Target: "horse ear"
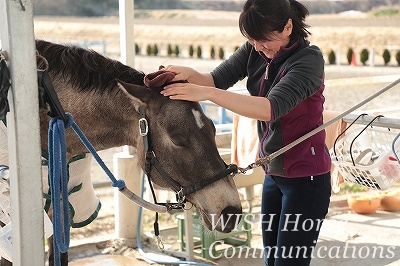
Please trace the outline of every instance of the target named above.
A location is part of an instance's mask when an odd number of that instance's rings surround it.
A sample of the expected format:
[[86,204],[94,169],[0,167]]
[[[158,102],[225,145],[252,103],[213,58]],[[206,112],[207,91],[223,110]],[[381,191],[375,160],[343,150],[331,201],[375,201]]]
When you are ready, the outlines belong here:
[[150,98],[150,94],[151,94],[148,88],[142,85],[132,84],[124,82],[120,80],[116,79],[118,87],[122,90],[125,94],[133,103],[136,109],[140,106],[146,105]]

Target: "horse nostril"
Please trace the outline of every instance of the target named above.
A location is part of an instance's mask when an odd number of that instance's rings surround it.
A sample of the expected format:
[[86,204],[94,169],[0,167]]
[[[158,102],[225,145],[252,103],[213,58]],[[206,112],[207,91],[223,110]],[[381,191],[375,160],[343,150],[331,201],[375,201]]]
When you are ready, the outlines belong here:
[[241,207],[227,206],[221,213],[221,221],[224,221],[221,227],[223,233],[228,233],[235,229],[239,223],[241,219],[242,215],[242,209]]

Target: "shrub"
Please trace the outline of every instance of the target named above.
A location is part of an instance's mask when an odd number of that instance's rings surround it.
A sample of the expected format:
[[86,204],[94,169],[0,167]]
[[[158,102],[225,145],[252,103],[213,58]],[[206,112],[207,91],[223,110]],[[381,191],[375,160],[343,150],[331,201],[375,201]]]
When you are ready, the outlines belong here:
[[330,65],[331,63],[331,65],[336,63],[336,56],[333,50],[331,50],[328,55],[328,61]]
[[202,58],[202,50],[201,46],[198,46],[197,51],[197,58]]
[[395,56],[395,58],[398,64],[399,67],[400,65],[400,50],[398,51],[397,52]]
[[224,56],[224,51],[222,47],[221,48],[220,46],[218,55],[219,59],[222,59],[223,61],[225,54]]
[[194,53],[194,49],[193,45],[190,45],[189,48],[189,56],[192,57],[193,57]]
[[135,44],[135,53],[136,55],[140,54],[140,48],[138,44]]
[[168,44],[167,51],[167,55],[170,56],[173,54],[172,48],[171,44]]
[[350,65],[352,61],[352,57],[354,52],[352,48],[349,48],[347,52],[347,53],[346,57],[349,65]]
[[210,53],[210,57],[213,59],[215,59],[215,50],[214,46],[211,46]]
[[158,51],[158,47],[155,43],[153,50],[153,53],[156,57],[158,55],[159,49]]
[[146,52],[148,56],[152,55],[152,46],[151,48],[150,44],[148,44],[146,50]]
[[368,50],[364,48],[360,53],[360,62],[364,65],[366,65],[367,60],[368,62],[369,56],[369,52]]
[[177,57],[178,57],[180,53],[179,47],[177,44],[175,47],[175,51],[174,52],[176,56]]
[[386,49],[385,48],[382,55],[384,62],[385,67],[390,61],[391,57],[390,52]]

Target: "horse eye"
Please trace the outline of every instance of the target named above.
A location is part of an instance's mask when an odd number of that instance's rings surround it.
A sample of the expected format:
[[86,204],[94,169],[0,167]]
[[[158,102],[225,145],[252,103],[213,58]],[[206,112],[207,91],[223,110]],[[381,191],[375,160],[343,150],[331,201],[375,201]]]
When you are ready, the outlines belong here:
[[174,144],[175,145],[179,147],[186,148],[184,147],[189,147],[188,137],[187,139],[185,136],[179,135],[175,135],[177,136],[173,136],[172,135],[171,140]]

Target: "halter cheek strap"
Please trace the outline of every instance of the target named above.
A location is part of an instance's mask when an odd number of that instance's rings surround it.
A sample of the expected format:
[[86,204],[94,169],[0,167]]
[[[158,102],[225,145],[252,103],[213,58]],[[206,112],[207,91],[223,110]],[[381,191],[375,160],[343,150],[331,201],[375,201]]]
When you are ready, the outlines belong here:
[[[146,157],[144,170],[148,178],[150,184],[150,175],[151,167],[154,166],[167,183],[172,186],[176,194],[177,198],[178,204],[182,204],[186,202],[186,196],[191,194],[202,189],[207,186],[223,178],[230,175],[232,177],[238,172],[238,168],[235,164],[226,165],[226,168],[221,172],[209,178],[193,184],[183,187],[168,174],[163,167],[159,162],[153,149],[151,140],[149,132],[149,127],[146,116],[145,111],[145,107],[141,106],[139,109],[140,116],[139,123],[140,133],[143,137],[144,150]],[[155,201],[155,193],[153,196]]]

